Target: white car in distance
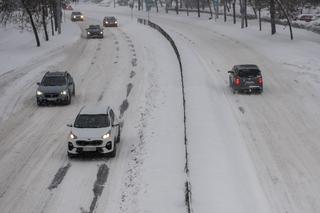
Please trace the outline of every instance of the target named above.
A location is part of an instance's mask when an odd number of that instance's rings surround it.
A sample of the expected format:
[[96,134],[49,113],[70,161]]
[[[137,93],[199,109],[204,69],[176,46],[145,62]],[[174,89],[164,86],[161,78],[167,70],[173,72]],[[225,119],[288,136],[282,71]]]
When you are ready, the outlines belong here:
[[120,141],[120,125],[116,116],[115,115],[113,110],[108,106],[84,106],[77,115],[75,120],[73,124],[66,125],[71,128],[68,137],[68,148],[67,152],[69,157],[73,157],[81,154],[90,153],[94,153],[101,154],[105,156],[115,157],[116,153],[116,143]]

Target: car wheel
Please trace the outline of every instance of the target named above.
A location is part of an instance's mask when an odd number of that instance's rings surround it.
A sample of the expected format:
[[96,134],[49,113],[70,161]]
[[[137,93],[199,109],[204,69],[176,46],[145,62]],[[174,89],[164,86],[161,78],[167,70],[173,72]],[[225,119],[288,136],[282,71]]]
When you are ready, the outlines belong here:
[[118,144],[120,141],[120,127],[119,125],[118,135],[116,141]]
[[71,103],[72,96],[71,95],[69,91],[67,102],[66,100],[67,105],[70,105]]
[[77,155],[67,152],[67,155],[69,159],[75,158],[76,156]]
[[233,87],[232,90],[233,94],[236,94],[236,91]]
[[37,104],[38,106],[42,106],[42,102],[38,99],[37,100]]
[[110,153],[109,154],[110,157],[114,158],[116,155],[116,144],[114,144],[114,148],[112,152]]

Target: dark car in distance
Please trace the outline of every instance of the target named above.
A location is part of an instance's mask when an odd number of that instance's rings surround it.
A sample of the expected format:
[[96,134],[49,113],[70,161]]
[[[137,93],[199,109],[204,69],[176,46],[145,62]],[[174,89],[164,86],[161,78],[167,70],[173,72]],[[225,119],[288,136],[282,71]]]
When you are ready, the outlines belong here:
[[245,64],[241,65],[237,65],[233,66],[232,70],[228,71],[229,75],[229,85],[231,88],[234,94],[237,92],[248,92],[250,93],[255,92],[261,94],[263,91],[263,80],[260,69],[259,69],[257,65],[249,64]]
[[113,16],[107,16],[109,17],[104,17],[103,22],[103,26],[106,27],[116,27],[118,26],[118,22],[116,18]]
[[103,28],[99,26],[101,25],[89,25],[89,28],[86,29],[87,33],[87,38],[102,38],[104,37],[103,32]]
[[84,17],[82,13],[80,12],[72,12],[71,15],[71,21],[74,21],[72,22],[77,21],[84,21]]
[[37,83],[38,87],[36,94],[37,105],[41,105],[47,103],[60,103],[69,104],[71,103],[71,99],[75,94],[75,84],[73,79],[70,74],[66,71],[64,72],[56,71],[54,72],[46,72],[43,78],[42,77],[42,81]]

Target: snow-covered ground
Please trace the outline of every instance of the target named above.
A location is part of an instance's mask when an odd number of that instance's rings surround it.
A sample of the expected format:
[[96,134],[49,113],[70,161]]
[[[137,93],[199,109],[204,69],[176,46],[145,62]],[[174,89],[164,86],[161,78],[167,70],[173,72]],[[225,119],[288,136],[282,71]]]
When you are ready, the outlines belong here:
[[[0,30],[0,58],[2,65],[0,80],[1,93],[0,98],[0,212],[116,212],[124,213],[186,212],[184,186],[186,179],[184,168],[185,159],[182,99],[179,68],[176,56],[168,41],[152,28],[137,23],[136,17],[147,17],[147,13],[134,10],[132,19],[129,7],[108,7],[108,0],[97,5],[85,2],[72,6],[86,15],[85,23],[70,23],[68,11],[63,34],[55,37],[40,48],[35,47],[32,35],[21,34],[13,29]],[[319,116],[320,96],[317,92],[320,88],[320,40],[319,35],[302,30],[294,30],[295,39],[290,41],[287,29],[279,28],[276,35],[270,36],[269,24],[264,24],[261,33],[254,22],[249,22],[249,28],[241,30],[239,26],[217,20],[208,20],[208,15],[198,18],[194,15],[156,13],[152,10],[150,19],[165,29],[175,41],[181,55],[185,81],[186,103],[186,119],[193,212],[294,213],[315,213],[320,211],[319,180],[320,147],[318,143],[320,121]],[[123,122],[122,134],[116,158],[112,159],[96,158],[69,160],[66,155],[67,124],[72,121],[80,108],[87,103],[108,104],[115,109]],[[76,96],[68,106],[37,107],[35,101],[36,82],[40,80],[46,70],[68,70],[76,81]],[[264,93],[260,95],[233,95],[229,88],[227,71],[235,64],[254,63],[261,68],[264,79]],[[88,40],[81,37],[81,33],[89,23],[100,23],[105,15],[115,15],[119,21],[119,27],[105,29],[105,38]]]

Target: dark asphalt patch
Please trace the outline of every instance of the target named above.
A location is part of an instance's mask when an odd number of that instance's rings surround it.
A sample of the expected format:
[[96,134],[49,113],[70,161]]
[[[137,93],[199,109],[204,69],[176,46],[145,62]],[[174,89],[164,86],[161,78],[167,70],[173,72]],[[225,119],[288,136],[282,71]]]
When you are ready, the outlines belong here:
[[97,175],[97,178],[94,184],[93,190],[94,194],[94,197],[92,201],[90,207],[90,211],[88,212],[92,213],[94,210],[96,206],[98,198],[100,197],[102,193],[104,188],[104,183],[105,185],[108,176],[109,170],[108,166],[105,164],[101,164],[103,165],[100,165]]
[[129,105],[129,103],[127,99],[125,99],[120,106],[120,118],[123,116],[124,112],[128,109]]
[[131,83],[130,82],[127,86],[127,96],[125,97],[128,97],[133,87],[133,84]]
[[66,166],[59,168],[58,172],[55,175],[55,176],[50,185],[48,188],[50,190],[51,190],[58,187],[58,186],[62,181],[71,165],[69,162]]
[[136,74],[133,70],[130,72],[130,78],[133,78]]
[[119,42],[117,41],[113,42],[116,44],[119,44]]

